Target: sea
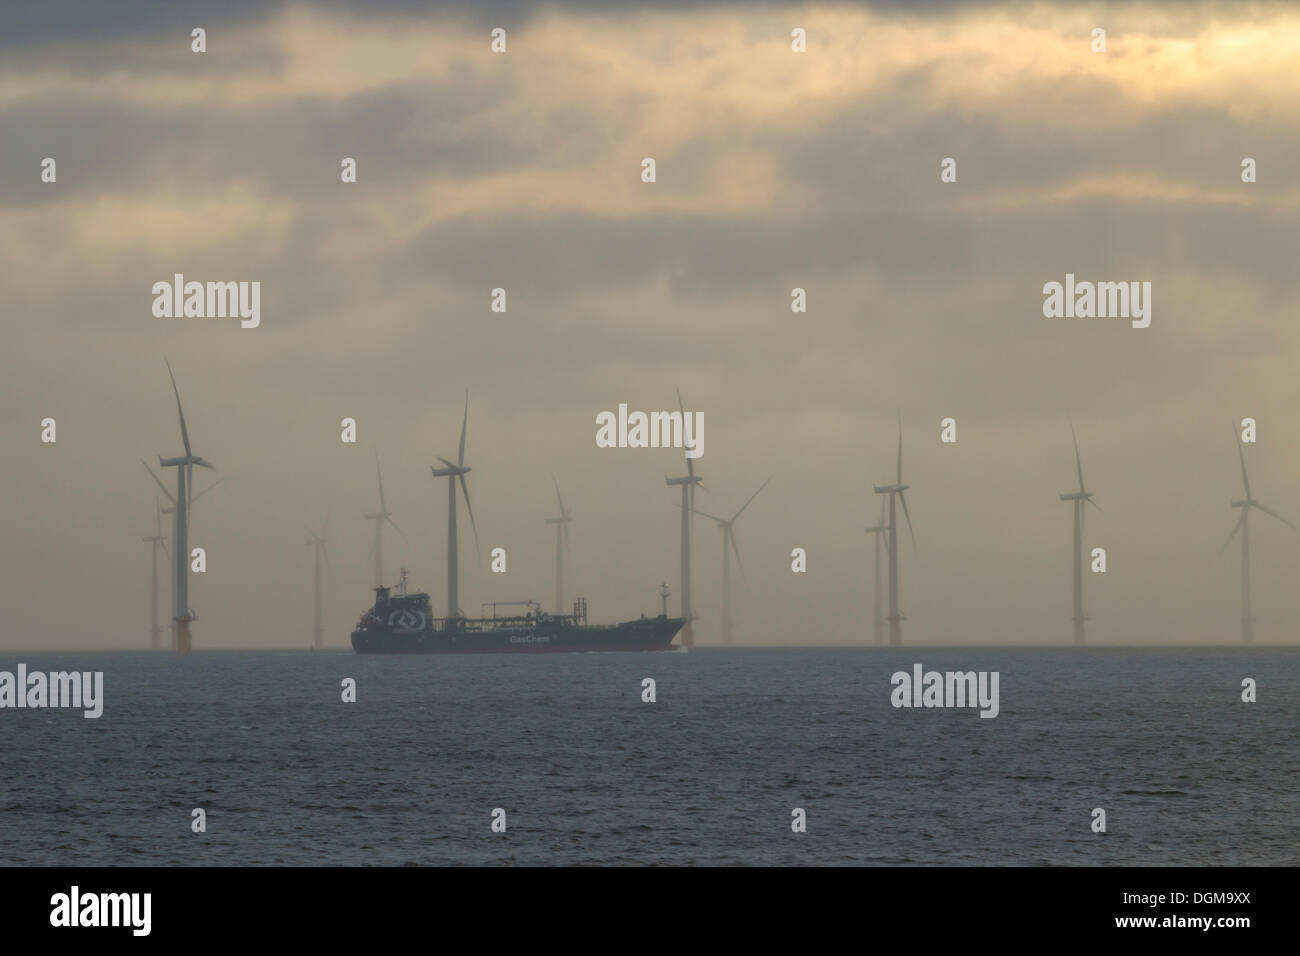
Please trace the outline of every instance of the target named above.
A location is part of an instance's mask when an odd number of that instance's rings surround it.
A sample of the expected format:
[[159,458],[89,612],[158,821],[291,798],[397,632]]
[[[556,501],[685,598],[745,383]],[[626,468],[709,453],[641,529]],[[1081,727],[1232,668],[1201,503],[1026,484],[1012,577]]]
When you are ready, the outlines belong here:
[[[103,716],[87,720],[78,709],[0,709],[0,863],[7,865],[377,865],[1070,865],[1295,865],[1300,862],[1300,648],[905,648],[700,649],[691,652],[391,657],[332,651],[0,653],[0,671],[103,671]],[[894,707],[892,674],[924,670],[998,672],[998,715],[982,719],[976,707]],[[1245,679],[1255,681],[1255,702],[1242,701]],[[355,681],[355,702],[344,702],[347,680]]]

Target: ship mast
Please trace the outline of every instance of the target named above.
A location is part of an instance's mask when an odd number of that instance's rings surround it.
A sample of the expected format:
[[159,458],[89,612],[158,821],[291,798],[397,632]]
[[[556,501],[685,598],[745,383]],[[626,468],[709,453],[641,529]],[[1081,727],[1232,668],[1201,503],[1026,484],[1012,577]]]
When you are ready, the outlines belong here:
[[666,618],[667,616],[667,599],[670,593],[665,581],[661,586],[660,593],[662,604],[662,616]]

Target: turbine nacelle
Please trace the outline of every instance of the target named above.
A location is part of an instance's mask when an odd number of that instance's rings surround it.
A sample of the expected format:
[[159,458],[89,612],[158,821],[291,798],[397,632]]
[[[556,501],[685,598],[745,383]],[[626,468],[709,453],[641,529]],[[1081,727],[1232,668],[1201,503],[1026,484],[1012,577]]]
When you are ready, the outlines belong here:
[[434,477],[451,477],[463,475],[469,473],[472,469],[471,467],[455,465],[439,456],[439,460],[444,462],[447,466],[446,468],[431,468],[431,472]]
[[702,487],[702,478],[694,475],[691,475],[678,478],[669,478],[665,477],[666,484],[670,486],[687,485],[697,485]]
[[188,455],[164,459],[159,455],[159,461],[160,467],[166,467],[189,466],[195,465],[215,470],[214,466],[207,462],[202,458],[197,456]]
[[902,484],[895,484],[891,485],[873,485],[876,494],[901,493],[910,488],[910,485]]

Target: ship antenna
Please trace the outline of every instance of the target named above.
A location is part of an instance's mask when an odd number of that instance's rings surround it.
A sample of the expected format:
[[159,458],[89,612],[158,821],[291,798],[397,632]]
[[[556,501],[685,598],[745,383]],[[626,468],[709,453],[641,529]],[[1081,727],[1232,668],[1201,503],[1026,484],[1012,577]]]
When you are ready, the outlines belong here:
[[400,572],[399,595],[406,595],[407,591],[407,569],[403,566]]
[[662,616],[666,618],[667,616],[667,599],[669,595],[669,590],[665,582],[661,583],[660,594],[662,602]]

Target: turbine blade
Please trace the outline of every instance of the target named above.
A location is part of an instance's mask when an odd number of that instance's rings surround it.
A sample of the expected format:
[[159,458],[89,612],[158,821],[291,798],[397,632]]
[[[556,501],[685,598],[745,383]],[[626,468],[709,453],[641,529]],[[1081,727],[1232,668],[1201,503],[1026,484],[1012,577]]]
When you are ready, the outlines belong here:
[[[709,513],[701,511],[695,512],[705,517],[725,524],[726,520]],[[680,508],[680,505],[675,505]]]
[[1233,428],[1234,440],[1237,446],[1240,462],[1244,488],[1248,500],[1252,497],[1249,484],[1244,458],[1244,453],[1240,437],[1237,431],[1237,427],[1234,423]]
[[570,556],[570,546],[568,526],[568,522],[567,521],[561,524],[564,540],[565,552],[566,556]]
[[1294,531],[1300,534],[1300,529],[1297,529],[1295,525],[1275,511],[1261,504],[1255,503],[1254,507],[1284,523]]
[[459,447],[458,465],[463,465],[466,440],[467,419],[468,411],[468,391],[466,388],[465,399],[465,405]]
[[560,513],[560,518],[564,520],[567,516],[567,513],[563,503],[558,485],[558,481],[553,474],[553,482],[555,487]]
[[476,549],[476,556],[481,564],[481,551],[475,522],[465,479],[463,474],[455,476],[459,479],[470,519],[475,539]]
[[158,476],[152,470],[142,457],[141,462],[142,464],[150,474],[166,496],[169,501],[175,506],[176,500],[174,496],[167,488]]
[[219,479],[211,485],[210,485],[198,494],[193,496],[191,500],[191,504],[198,499],[221,483],[224,479],[224,477]]
[[[678,386],[676,393],[679,400],[679,409],[682,421],[683,435],[685,428],[685,416],[684,405],[680,393],[680,389]],[[693,479],[695,475],[693,465],[693,460],[690,456],[685,454],[684,448],[684,457],[687,464],[689,476]],[[693,489],[692,491],[692,501],[693,499]]]
[[880,508],[879,519],[877,523],[877,527],[883,527],[885,524],[886,500],[884,496],[880,496]]
[[442,462],[449,468],[454,469],[458,467],[453,463],[446,459],[441,456],[436,456],[438,460]]
[[734,530],[729,528],[727,536],[738,565],[741,572],[742,578],[747,584],[747,577],[744,570],[742,561],[736,541]]
[[1070,424],[1076,459],[1076,463],[1079,482],[1079,490],[1081,494],[1086,494],[1077,439],[1072,421]]
[[899,498],[901,503],[902,503],[905,516],[914,549],[916,548],[914,534],[906,501],[905,494],[899,491]]
[[770,482],[771,478],[770,476],[763,484],[745,503],[733,516],[731,520],[733,523],[740,515],[766,486]]
[[380,508],[380,512],[385,514],[387,513],[384,490],[382,482],[382,473],[380,469],[380,465],[376,449],[375,457],[378,481],[379,496],[381,504]]
[[385,512],[385,516],[384,520],[397,531],[405,543],[409,546],[409,540],[403,531],[392,520]]
[[896,484],[902,485],[901,475],[902,461],[902,442],[901,419],[901,409],[898,416],[899,430],[898,452],[897,459],[897,467]]
[[171,368],[169,362],[165,359],[173,387],[176,399],[183,442],[187,457],[192,455],[191,448],[178,390],[175,378]]
[[1245,520],[1245,509],[1243,509],[1242,515],[1228,536],[1218,550],[1220,556],[1226,549],[1242,526]]

